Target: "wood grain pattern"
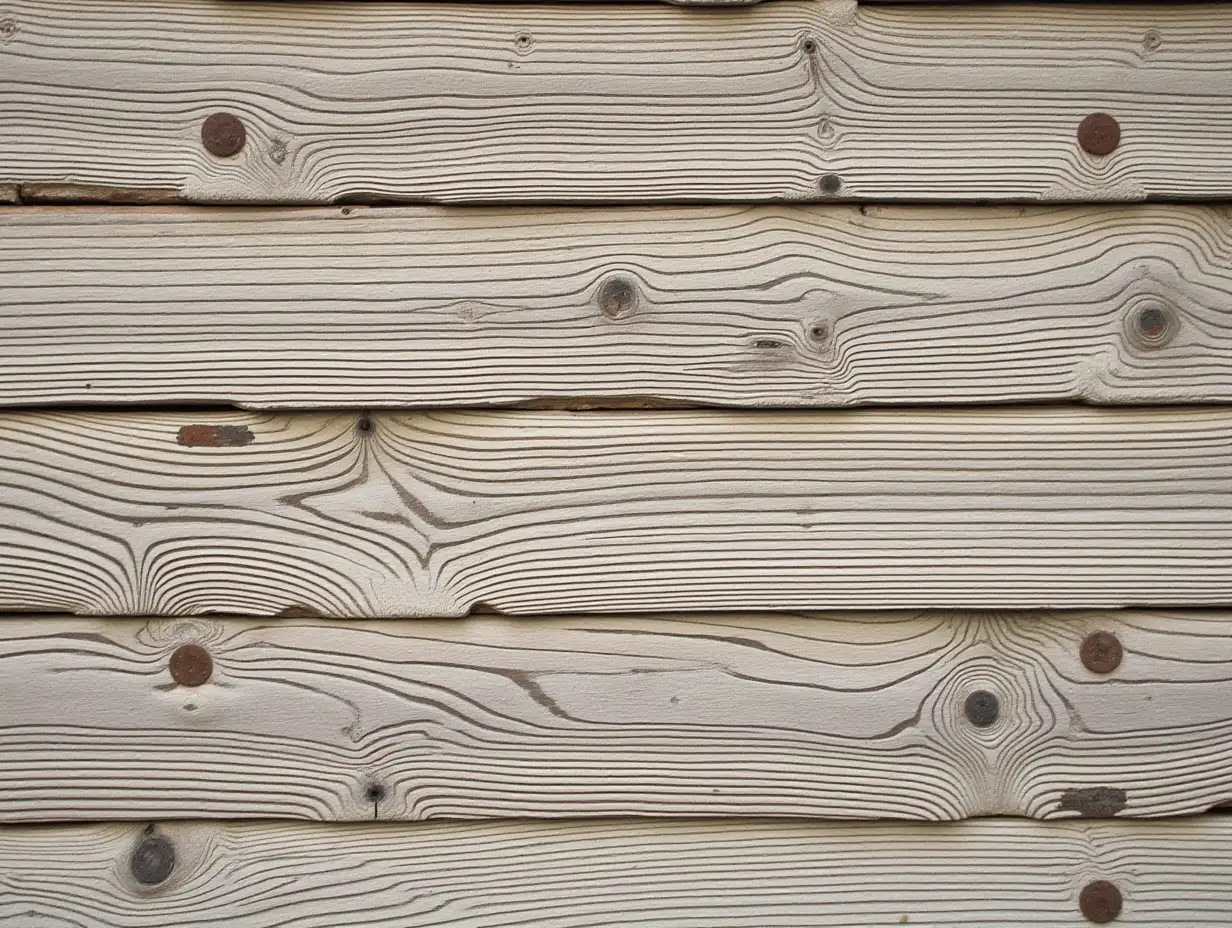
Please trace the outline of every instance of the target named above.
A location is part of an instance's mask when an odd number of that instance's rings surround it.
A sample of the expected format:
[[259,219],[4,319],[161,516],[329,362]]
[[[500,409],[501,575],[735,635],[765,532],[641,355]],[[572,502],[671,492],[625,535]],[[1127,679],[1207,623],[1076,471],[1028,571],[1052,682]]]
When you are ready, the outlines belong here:
[[[831,198],[1115,200],[1232,197],[1232,7],[1225,3],[856,6],[855,0],[786,0],[743,9],[703,11],[642,4],[225,3],[209,0],[9,0],[2,42],[8,77],[0,87],[0,183],[20,184],[26,201],[97,198],[316,203],[339,200],[509,201],[792,200]],[[247,146],[234,158],[214,158],[200,144],[201,123],[220,109],[238,115],[247,127]],[[1075,141],[1079,121],[1095,111],[1109,112],[1122,124],[1122,145],[1108,157],[1088,156]]]
[[[227,210],[35,208],[0,211],[0,400],[3,404],[225,402],[260,408],[569,402],[602,406],[637,401],[799,406],[1080,399],[1099,403],[1232,401],[1232,221],[1223,209],[1167,206],[969,209],[744,207],[560,210],[409,209]],[[1169,342],[1159,346],[1134,337],[1134,321],[1155,308],[1176,322]]]
[[[1232,799],[1232,617],[1225,613],[1080,612],[1055,614],[837,613],[803,616],[732,615],[350,622],[221,619],[123,620],[29,616],[0,620],[0,822],[106,819],[279,818],[326,820],[611,816],[806,816],[938,820],[997,814],[1054,818],[1190,814]],[[1115,634],[1126,653],[1119,668],[1101,677],[1079,660],[1081,642],[1096,630]],[[169,670],[170,656],[187,643],[207,648],[214,672],[202,687],[177,686]],[[964,700],[979,689],[996,694],[1002,710],[995,725],[976,729],[963,715]]]
[[156,615],[214,612],[264,615],[305,608],[330,616],[456,616],[485,605],[510,614],[738,609],[1100,607],[1127,605],[1211,606],[1232,604],[1232,410],[1217,407],[1103,410],[1060,407],[988,410],[792,412],[479,412],[352,415],[191,412],[7,414],[0,419],[0,610]]
[[1125,903],[1117,925],[1151,928],[1225,926],[1232,907],[1232,817],[1161,823],[1038,823],[989,820],[942,826],[812,824],[796,822],[603,822],[337,826],[247,823],[156,826],[176,850],[176,866],[168,881],[155,888],[139,886],[129,874],[128,858],[142,836],[139,825],[86,826],[0,830],[0,871],[5,875],[0,914],[15,924],[201,928],[291,925],[318,928],[364,925],[393,928],[530,926],[534,928],[575,928],[619,924],[721,928],[847,928],[851,926],[1043,926],[1083,928],[1077,898],[1088,881],[1108,878],[1120,888]]

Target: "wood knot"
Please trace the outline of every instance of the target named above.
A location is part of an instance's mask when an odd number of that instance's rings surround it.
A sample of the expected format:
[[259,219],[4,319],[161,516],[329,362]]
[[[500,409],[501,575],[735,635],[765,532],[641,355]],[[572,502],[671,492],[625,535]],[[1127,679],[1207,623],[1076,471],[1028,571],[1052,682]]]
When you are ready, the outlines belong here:
[[596,300],[599,308],[605,317],[616,320],[626,318],[635,312],[640,302],[637,288],[632,279],[622,275],[615,275],[604,280],[597,291]]

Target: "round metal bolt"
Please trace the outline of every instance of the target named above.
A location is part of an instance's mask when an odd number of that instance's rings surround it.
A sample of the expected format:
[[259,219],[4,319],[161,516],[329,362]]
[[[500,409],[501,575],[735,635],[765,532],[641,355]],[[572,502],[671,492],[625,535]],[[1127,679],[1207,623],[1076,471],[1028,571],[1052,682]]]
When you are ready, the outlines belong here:
[[836,194],[841,188],[843,184],[842,178],[838,174],[828,173],[821,177],[819,185],[822,192],[826,194]]
[[1122,895],[1114,884],[1105,880],[1097,880],[1089,883],[1082,889],[1079,898],[1079,907],[1083,916],[1090,921],[1099,924],[1109,923],[1118,917],[1122,908]]
[[201,134],[202,142],[207,151],[219,158],[231,157],[241,152],[246,140],[246,131],[242,122],[233,114],[226,112],[219,112],[211,115],[202,123]]
[[169,661],[169,669],[173,678],[178,684],[191,687],[200,686],[210,679],[212,672],[212,659],[208,651],[199,645],[188,644],[178,647],[173,653]]
[[1119,125],[1114,117],[1105,113],[1094,113],[1083,119],[1078,128],[1077,133],[1079,143],[1086,153],[1098,156],[1108,155],[1117,148],[1121,135]]
[[964,705],[964,712],[969,722],[977,727],[987,727],[995,723],[999,715],[999,701],[995,695],[985,690],[979,690],[970,694],[967,698]]
[[1122,646],[1113,634],[1099,630],[1087,636],[1082,643],[1080,649],[1080,657],[1084,666],[1093,673],[1106,674],[1115,670],[1121,662],[1123,654]]
[[1163,306],[1157,305],[1148,305],[1136,311],[1130,319],[1131,331],[1136,341],[1147,347],[1161,347],[1170,341],[1177,328],[1174,317],[1170,311]]
[[613,276],[604,281],[598,291],[597,300],[600,311],[609,318],[614,319],[626,318],[636,310],[638,303],[638,293],[635,284],[628,278],[621,276]]
[[150,835],[143,838],[134,850],[130,859],[130,870],[135,880],[142,885],[156,885],[165,881],[171,874],[175,865],[176,857],[173,845],[164,837]]

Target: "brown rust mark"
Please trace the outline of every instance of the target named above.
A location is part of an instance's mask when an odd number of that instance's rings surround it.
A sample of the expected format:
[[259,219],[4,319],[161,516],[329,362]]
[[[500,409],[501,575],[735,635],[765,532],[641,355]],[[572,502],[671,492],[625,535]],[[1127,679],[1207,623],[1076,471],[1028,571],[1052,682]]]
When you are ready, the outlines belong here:
[[1089,788],[1070,788],[1063,793],[1057,811],[1074,811],[1084,818],[1108,818],[1113,817],[1124,809],[1127,803],[1127,792],[1122,789],[1106,787],[1093,787]]
[[241,447],[249,444],[255,439],[250,429],[246,426],[212,425],[187,425],[180,428],[177,438],[179,444],[190,447]]

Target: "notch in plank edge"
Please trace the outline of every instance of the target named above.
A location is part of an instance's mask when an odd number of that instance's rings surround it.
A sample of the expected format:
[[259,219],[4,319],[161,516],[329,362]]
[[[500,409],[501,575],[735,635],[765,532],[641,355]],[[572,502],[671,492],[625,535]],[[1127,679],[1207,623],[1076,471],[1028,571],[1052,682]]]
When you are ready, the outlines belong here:
[[[330,821],[637,816],[784,816],[941,821],[984,815],[1153,817],[1191,814],[1232,799],[1229,614],[1221,612],[1083,612],[1068,613],[863,613],[679,615],[396,621],[259,620],[199,618],[150,621],[22,615],[0,619],[0,698],[8,708],[0,733],[0,822],[115,818],[276,818]],[[1083,647],[1094,634],[1115,637],[1125,657],[1113,670],[1087,667]],[[999,708],[991,723],[974,724],[965,707],[976,692],[993,696]],[[120,756],[141,778],[116,775]],[[182,664],[186,650],[204,653],[186,669]]]
[[[1232,600],[1232,410],[1224,408],[1091,409],[1056,406],[968,410],[801,412],[648,411],[583,413],[525,411],[338,414],[152,413],[10,413],[0,417],[0,609],[170,616],[214,611],[267,616],[296,605],[330,616],[452,616],[483,602],[503,613],[832,608],[1222,606]],[[178,441],[183,426],[246,427],[252,440],[230,447],[193,447]]]
[[1131,924],[1153,928],[1219,923],[1232,905],[1232,819],[1210,819],[1168,823],[1051,824],[993,821],[926,827],[778,822],[648,823],[463,823],[425,827],[288,825],[256,823],[158,825],[154,833],[175,847],[175,868],[164,882],[153,888],[136,883],[128,871],[143,831],[127,825],[0,831],[0,866],[13,877],[6,901],[20,911],[88,922],[100,910],[143,924],[259,926],[296,920],[302,912],[325,924],[351,923],[358,898],[363,898],[365,922],[387,928],[432,924],[444,910],[459,928],[490,926],[494,914],[513,912],[527,926],[560,925],[563,911],[577,924],[608,924],[630,919],[650,927],[693,922],[721,928],[914,925],[946,928],[962,922],[992,925],[1079,924],[1082,891],[1097,880],[1113,883]]
[[20,209],[0,214],[0,251],[8,284],[0,294],[0,403],[11,406],[225,403],[252,408],[667,404],[748,407],[828,407],[1077,400],[1094,404],[1232,402],[1232,339],[1226,307],[1232,297],[1232,276],[1220,256],[1232,255],[1232,225],[1225,207],[1073,207],[1012,210],[1001,208],[704,207],[635,209],[497,209],[131,210]]
[[[22,80],[0,137],[5,184],[53,184],[72,176],[81,187],[174,189],[191,201],[320,202],[365,198],[450,202],[755,201],[854,199],[1006,201],[1223,197],[1232,189],[1232,168],[1210,154],[1232,138],[1232,78],[1223,77],[1232,54],[1228,12],[1219,4],[1156,7],[1083,4],[1025,9],[1006,4],[926,9],[787,0],[707,15],[656,6],[526,4],[511,25],[507,7],[478,5],[459,18],[457,4],[271,4],[220,11],[203,0],[175,4],[183,23],[153,0],[101,6],[78,2],[57,9],[29,0],[12,0],[7,52],[21,64]],[[217,112],[230,112],[246,126],[247,144],[234,156],[217,157],[202,146],[201,125]],[[1091,113],[1108,113],[1124,129],[1121,147],[1104,157],[1080,148],[1075,130]],[[1073,79],[1041,109],[1039,67],[1021,57],[1024,42],[1050,64],[1052,81]],[[210,89],[180,87],[170,75],[195,73],[208,64],[217,72]],[[134,39],[121,51],[95,39],[103,24]],[[316,42],[322,33],[346,35],[346,56]],[[248,58],[219,66],[218,47],[247,48]],[[145,117],[126,127],[99,115],[120,111]],[[905,56],[901,36],[921,37]],[[301,101],[331,99],[329,112]],[[1182,96],[1191,102],[1182,112],[1168,102]],[[961,114],[952,112],[956,93],[966,101]],[[84,17],[99,29],[70,29]]]

